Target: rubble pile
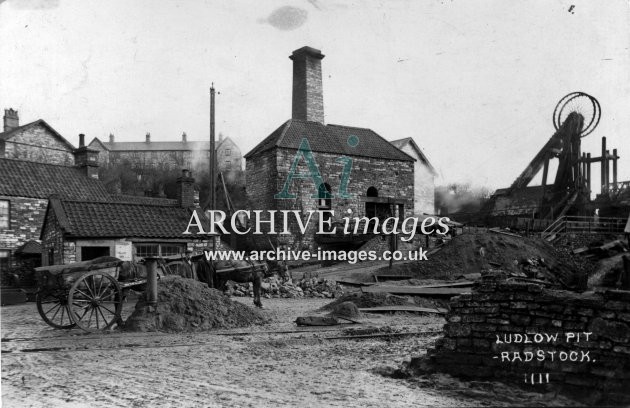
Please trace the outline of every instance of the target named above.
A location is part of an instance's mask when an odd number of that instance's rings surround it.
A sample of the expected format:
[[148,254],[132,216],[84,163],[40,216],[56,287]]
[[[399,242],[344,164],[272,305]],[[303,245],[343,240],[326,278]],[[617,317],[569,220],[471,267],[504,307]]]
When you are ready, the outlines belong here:
[[192,332],[213,329],[242,327],[257,324],[267,323],[268,319],[263,313],[239,302],[233,301],[218,290],[208,288],[205,283],[172,275],[161,278],[158,282],[158,298],[157,307],[149,306],[144,295],[139,299],[133,314],[126,320],[124,328],[128,331],[141,331]]
[[[263,279],[261,287],[261,293],[264,298],[293,298],[308,297],[331,298],[337,298],[343,295],[343,287],[334,281],[322,278],[304,278],[295,282],[291,279],[283,280],[275,276]],[[225,295],[241,297],[245,296],[253,296],[253,283],[237,283],[229,280],[226,285]]]

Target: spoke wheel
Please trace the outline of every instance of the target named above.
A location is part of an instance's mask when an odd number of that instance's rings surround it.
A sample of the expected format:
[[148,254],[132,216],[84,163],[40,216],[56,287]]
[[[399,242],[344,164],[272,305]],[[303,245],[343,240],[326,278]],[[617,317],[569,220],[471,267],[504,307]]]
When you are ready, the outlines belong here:
[[82,276],[74,283],[69,292],[68,299],[68,303],[71,317],[78,327],[89,332],[102,331],[110,328],[121,319],[122,301],[122,290],[116,279],[108,274],[97,271],[93,271]]
[[55,328],[62,329],[69,329],[75,326],[75,324],[71,318],[68,306],[68,300],[67,293],[63,291],[42,291],[37,294],[36,301],[38,311],[40,315],[47,324]]
[[579,136],[584,137],[593,132],[600,120],[601,114],[601,108],[597,99],[583,92],[572,92],[563,97],[557,104],[553,114],[553,123],[556,130],[560,128],[571,112],[575,112],[581,114],[584,118],[584,124]]

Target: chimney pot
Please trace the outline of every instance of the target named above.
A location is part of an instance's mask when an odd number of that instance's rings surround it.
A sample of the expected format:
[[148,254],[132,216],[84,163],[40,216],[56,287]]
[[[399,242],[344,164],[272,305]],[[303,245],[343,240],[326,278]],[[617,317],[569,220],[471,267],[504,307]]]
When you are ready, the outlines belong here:
[[292,103],[292,118],[300,120],[313,121],[324,123],[323,91],[322,84],[322,76],[321,61],[324,57],[320,50],[306,46],[299,49],[295,50],[289,58],[293,61],[293,80]]
[[149,132],[147,132],[146,135],[146,143],[150,143],[150,138],[151,136]]
[[85,135],[83,134],[79,134],[79,147],[84,147],[85,145]]
[[3,132],[7,132],[15,128],[19,127],[19,120],[18,111],[11,108],[7,109],[5,109],[4,120],[4,127]]
[[115,142],[115,138],[113,134],[111,132],[109,136],[109,141],[110,143],[114,143]]
[[185,143],[187,142],[187,137],[186,132],[183,132],[182,135],[182,142]]

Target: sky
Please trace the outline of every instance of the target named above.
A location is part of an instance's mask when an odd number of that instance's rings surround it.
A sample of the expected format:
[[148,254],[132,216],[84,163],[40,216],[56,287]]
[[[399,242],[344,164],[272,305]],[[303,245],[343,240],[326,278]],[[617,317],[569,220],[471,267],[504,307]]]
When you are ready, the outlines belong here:
[[[340,1],[309,0],[281,1],[121,0],[0,0],[0,107],[18,109],[22,124],[42,118],[77,146],[79,132],[106,140],[111,132],[118,141],[143,141],[149,131],[153,140],[179,140],[185,131],[189,140],[209,140],[209,86],[216,86],[216,130],[234,139],[245,154],[291,116],[292,51],[306,45],[319,49],[326,57],[322,60],[325,119],[328,123],[371,128],[388,140],[413,137],[438,172],[437,185],[455,182],[495,188],[509,186],[553,134],[552,113],[559,100],[569,92],[584,91],[601,102],[601,120],[597,129],[583,140],[583,150],[599,156],[602,135],[607,137],[609,148],[619,149],[619,180],[630,180],[630,113],[630,7],[628,1],[531,0],[438,0]],[[594,180],[599,180],[599,166],[593,166]]]

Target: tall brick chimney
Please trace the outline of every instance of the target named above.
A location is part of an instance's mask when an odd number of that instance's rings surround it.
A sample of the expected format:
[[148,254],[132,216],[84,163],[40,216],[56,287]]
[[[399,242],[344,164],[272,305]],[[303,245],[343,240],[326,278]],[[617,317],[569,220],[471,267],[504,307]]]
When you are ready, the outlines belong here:
[[323,91],[322,84],[322,78],[321,61],[324,57],[320,50],[306,46],[299,49],[295,50],[289,58],[293,61],[293,80],[292,103],[292,118],[297,119],[324,123]]
[[98,150],[89,149],[85,144],[85,135],[80,133],[79,138],[79,146],[74,152],[75,163],[75,167],[82,169],[85,173],[87,177],[98,179]]
[[146,143],[150,143],[150,136],[151,136],[149,132],[147,132],[146,135]]
[[19,120],[18,111],[14,110],[11,108],[9,109],[5,109],[5,113],[3,118],[4,120],[4,128],[3,132],[7,132],[15,128],[19,127]]
[[185,208],[191,208],[195,207],[195,194],[194,185],[195,179],[191,176],[191,172],[186,169],[182,169],[182,175],[177,180],[177,189],[178,193],[177,198],[179,206]]
[[183,132],[182,135],[182,141],[183,143],[187,143],[187,136],[186,132]]
[[109,136],[109,143],[114,143],[115,141],[115,137],[113,133],[110,133]]

